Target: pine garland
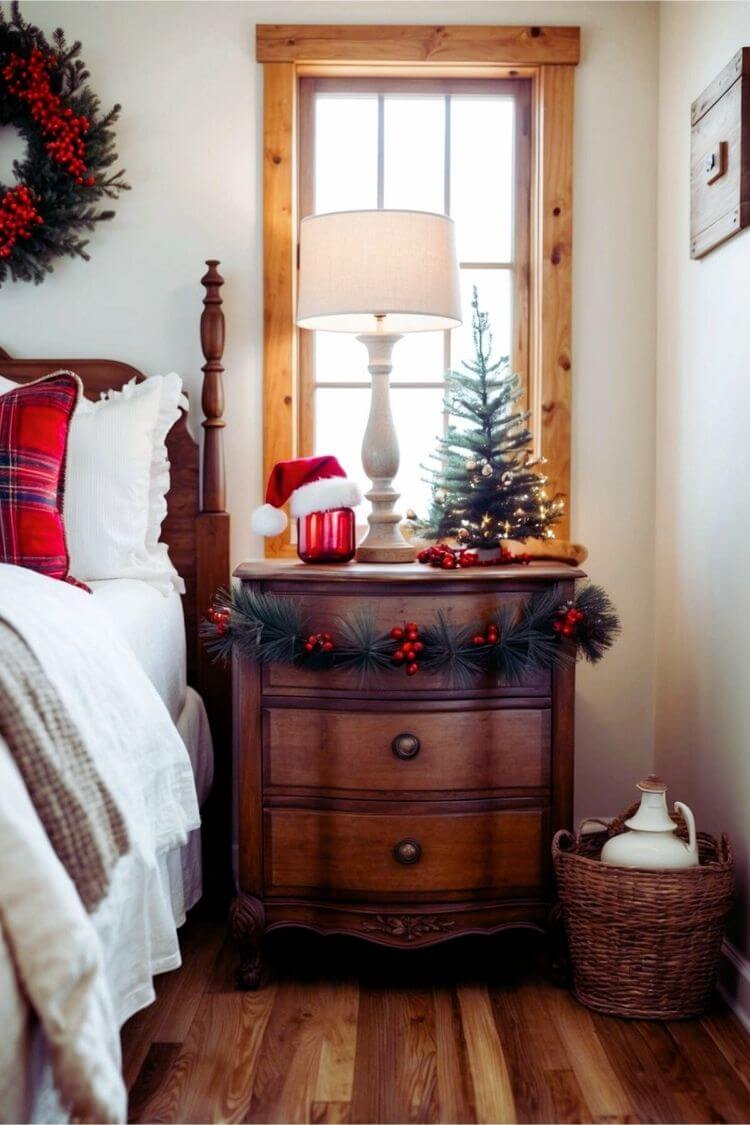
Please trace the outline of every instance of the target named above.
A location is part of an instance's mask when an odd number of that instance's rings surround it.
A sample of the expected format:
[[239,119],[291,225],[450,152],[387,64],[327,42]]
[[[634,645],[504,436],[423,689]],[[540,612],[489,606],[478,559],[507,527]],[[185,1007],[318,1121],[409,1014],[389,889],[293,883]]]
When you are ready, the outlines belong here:
[[114,199],[128,187],[122,170],[111,170],[117,158],[113,128],[121,109],[118,104],[102,115],[100,101],[86,83],[90,76],[80,57],[80,42],[67,46],[62,28],[54,31],[51,44],[40,29],[22,18],[17,1],[12,2],[8,18],[0,7],[0,126],[14,126],[28,146],[24,158],[13,163],[15,185],[0,184],[0,287],[6,280],[42,282],[59,256],[89,258],[83,233],[114,217],[114,212],[96,207],[102,199]]
[[565,602],[560,586],[550,587],[513,606],[502,606],[492,623],[457,626],[441,611],[430,625],[396,624],[390,633],[378,632],[373,615],[363,610],[333,623],[329,632],[314,632],[294,597],[256,593],[245,585],[220,593],[200,629],[207,647],[217,660],[228,662],[234,650],[260,664],[278,663],[309,667],[315,670],[345,668],[360,672],[364,680],[375,671],[403,669],[403,657],[397,657],[405,631],[419,637],[419,653],[412,658],[420,670],[430,674],[445,674],[455,685],[467,685],[476,677],[491,671],[502,681],[515,684],[534,672],[549,670],[572,663],[580,657],[597,664],[621,631],[618,616],[605,590],[589,583],[577,585],[574,598]]

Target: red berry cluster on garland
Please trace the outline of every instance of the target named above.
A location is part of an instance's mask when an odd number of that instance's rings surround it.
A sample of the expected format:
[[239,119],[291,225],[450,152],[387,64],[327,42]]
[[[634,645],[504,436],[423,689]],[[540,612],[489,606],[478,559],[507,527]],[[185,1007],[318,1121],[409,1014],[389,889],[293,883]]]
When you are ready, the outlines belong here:
[[494,558],[480,560],[477,552],[462,548],[453,548],[446,544],[439,544],[424,549],[418,553],[417,558],[420,563],[436,568],[440,568],[448,570],[453,569],[515,564],[528,565],[533,557],[527,554],[514,554],[508,549],[502,546],[498,548],[499,553]]
[[391,631],[391,638],[399,644],[392,656],[393,662],[399,665],[403,664],[408,676],[414,675],[419,669],[418,656],[424,649],[424,643],[420,640],[418,624],[410,622],[403,627],[396,626]]
[[34,226],[43,222],[42,218],[36,208],[31,191],[23,185],[10,189],[0,196],[0,259],[9,258],[18,239],[27,239],[31,236]]
[[228,607],[220,605],[212,605],[207,612],[207,620],[213,624],[219,636],[224,637],[229,629],[231,621],[231,612]]
[[494,644],[498,644],[500,635],[498,625],[491,622],[486,626],[485,633],[478,633],[472,638],[472,642],[476,647],[480,646]]
[[82,115],[75,115],[72,109],[64,106],[61,98],[51,88],[50,72],[56,65],[56,58],[35,47],[27,58],[12,52],[2,72],[9,93],[28,105],[32,118],[40,128],[41,134],[46,140],[45,147],[51,158],[67,170],[78,185],[94,186],[95,180],[88,173],[85,161],[85,136],[90,127],[90,120]]
[[315,634],[310,634],[304,644],[304,651],[309,654],[317,650],[328,653],[333,652],[334,646],[331,632],[322,632]]
[[476,633],[471,639],[472,645],[496,645],[500,637],[500,631],[494,621],[490,621],[484,633]]
[[567,603],[560,607],[556,617],[552,624],[552,628],[560,637],[571,638],[576,638],[579,624],[585,620],[585,614],[581,611],[577,609],[571,603]]

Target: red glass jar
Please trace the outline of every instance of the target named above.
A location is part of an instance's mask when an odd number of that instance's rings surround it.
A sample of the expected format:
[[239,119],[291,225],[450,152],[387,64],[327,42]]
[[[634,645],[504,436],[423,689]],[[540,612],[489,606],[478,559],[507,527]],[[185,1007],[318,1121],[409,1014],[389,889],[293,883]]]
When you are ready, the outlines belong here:
[[355,539],[355,514],[352,508],[338,508],[325,511],[317,511],[297,520],[297,552],[302,561],[308,563],[346,563],[354,557],[356,544]]

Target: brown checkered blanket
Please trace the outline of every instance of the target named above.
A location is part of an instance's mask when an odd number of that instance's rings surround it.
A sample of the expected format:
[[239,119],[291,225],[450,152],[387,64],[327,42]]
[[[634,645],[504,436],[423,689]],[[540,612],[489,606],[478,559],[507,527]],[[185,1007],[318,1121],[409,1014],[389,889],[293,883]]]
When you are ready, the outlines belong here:
[[127,829],[122,816],[57,693],[48,680],[37,659],[17,632],[0,620],[0,735],[7,745],[25,784],[31,800],[54,850],[74,884],[86,910],[91,914],[106,895],[115,864],[129,849]]

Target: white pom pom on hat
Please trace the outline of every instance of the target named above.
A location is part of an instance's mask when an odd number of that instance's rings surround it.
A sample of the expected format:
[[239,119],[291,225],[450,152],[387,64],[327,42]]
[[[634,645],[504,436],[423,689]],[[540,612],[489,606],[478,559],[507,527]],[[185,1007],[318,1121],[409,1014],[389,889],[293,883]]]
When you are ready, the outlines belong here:
[[292,515],[296,518],[301,518],[314,512],[358,505],[363,500],[357,483],[349,480],[337,459],[329,455],[278,462],[270,474],[266,494],[266,502],[254,511],[251,517],[251,528],[256,534],[267,536],[277,535],[284,531],[289,522],[282,506],[289,501]]
[[265,503],[253,511],[251,518],[251,528],[256,534],[266,537],[281,534],[288,525],[288,519],[283,509],[275,507],[269,503]]

